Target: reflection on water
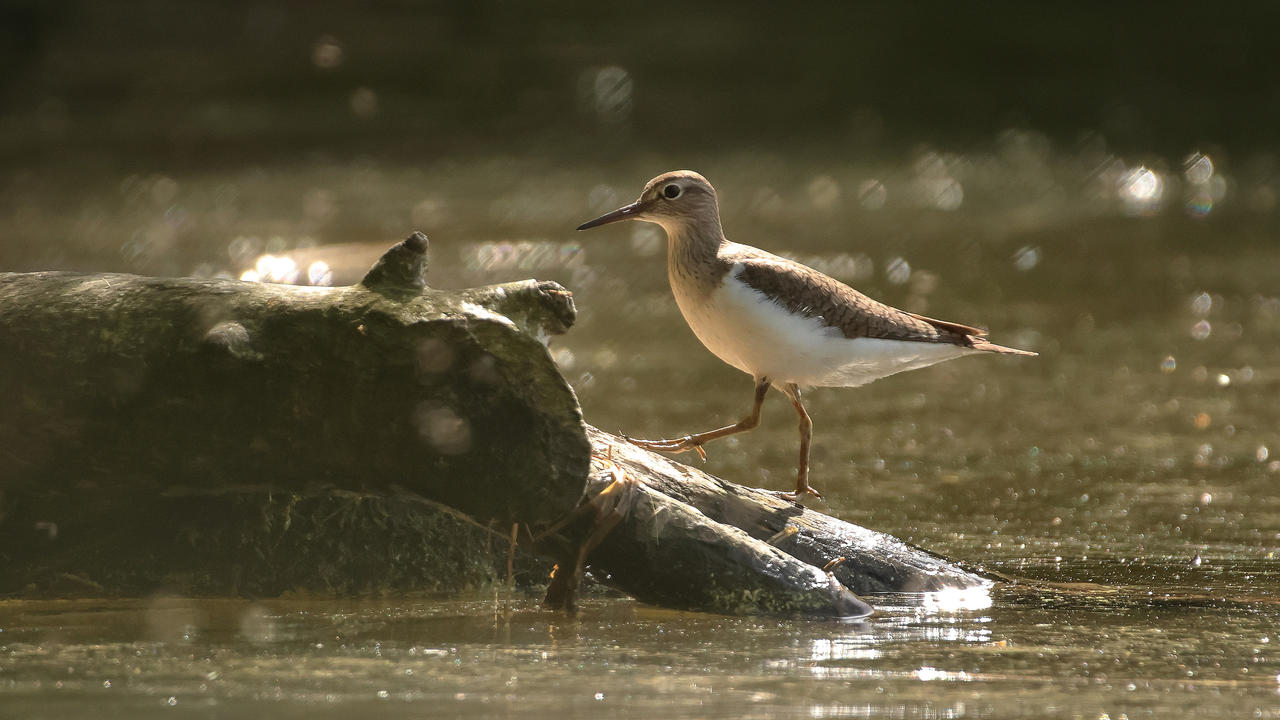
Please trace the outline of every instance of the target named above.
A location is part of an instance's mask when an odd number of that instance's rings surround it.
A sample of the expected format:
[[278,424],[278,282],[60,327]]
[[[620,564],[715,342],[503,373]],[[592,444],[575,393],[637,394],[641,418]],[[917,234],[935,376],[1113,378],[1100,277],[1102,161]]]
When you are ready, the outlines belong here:
[[[991,571],[1037,582],[995,586],[989,593],[869,598],[880,612],[867,622],[842,625],[663,613],[618,600],[598,600],[577,620],[526,609],[501,626],[486,603],[185,602],[17,603],[0,604],[0,690],[16,715],[70,714],[105,701],[129,717],[194,706],[239,715],[301,716],[332,702],[366,715],[445,706],[460,715],[596,716],[604,710],[639,716],[830,717],[1126,716],[1194,711],[1220,717],[1275,713],[1280,704],[1275,658],[1280,531],[1277,345],[1280,341],[1280,246],[1274,242],[1274,172],[1197,149],[1180,166],[1110,154],[1099,137],[1063,151],[1030,131],[999,134],[989,151],[960,154],[922,149],[876,167],[729,156],[699,166],[717,184],[729,237],[793,257],[908,310],[989,328],[996,341],[1041,352],[1036,360],[966,359],[851,390],[819,389],[806,396],[815,425],[812,473],[829,498],[824,510]],[[10,268],[73,268],[228,277],[324,286],[355,282],[388,245],[419,228],[431,235],[431,284],[458,288],[535,276],[573,289],[580,322],[551,349],[594,424],[640,436],[670,436],[734,421],[748,408],[750,380],[707,354],[686,328],[667,289],[662,235],[643,224],[577,235],[576,223],[628,200],[622,192],[667,167],[548,167],[531,160],[497,160],[410,168],[364,160],[262,169],[110,176],[71,191],[37,172],[12,178],[0,205],[0,264]],[[795,436],[789,408],[771,396],[758,430],[711,445],[706,470],[741,483],[784,489],[794,470]],[[599,70],[585,91],[603,112],[622,112],[625,80]],[[467,445],[446,413],[424,406],[422,430],[451,449]],[[323,62],[342,62],[339,46],[316,48]],[[441,360],[424,348],[424,367]]]
[[1153,602],[1140,593],[1124,596],[1062,590],[998,587],[988,608],[936,610],[916,596],[880,596],[880,615],[864,623],[798,622],[685,614],[648,609],[626,601],[590,601],[577,619],[539,611],[530,602],[503,623],[485,602],[142,601],[1,603],[0,683],[8,710],[20,717],[58,715],[89,703],[103,703],[131,717],[150,717],[178,707],[207,709],[234,716],[301,717],[313,708],[338,704],[365,717],[442,712],[464,716],[552,717],[658,713],[665,717],[986,717],[1102,716],[1195,712],[1214,717],[1266,716],[1277,706],[1277,664],[1270,651],[1275,635],[1274,611],[1261,604],[1237,604],[1230,619],[1192,601]]

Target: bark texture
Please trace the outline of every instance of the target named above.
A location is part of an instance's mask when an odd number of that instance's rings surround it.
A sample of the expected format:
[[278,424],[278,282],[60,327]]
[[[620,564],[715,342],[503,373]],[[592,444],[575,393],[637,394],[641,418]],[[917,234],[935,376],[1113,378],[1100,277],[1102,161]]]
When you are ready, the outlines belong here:
[[847,589],[859,594],[894,592],[930,592],[953,588],[970,588],[988,584],[987,580],[944,559],[892,537],[780,499],[772,492],[738,485],[634,446],[618,436],[587,426],[597,457],[608,456],[623,473],[636,478],[651,490],[697,510],[709,521],[736,528],[753,541],[767,544],[808,566],[823,567],[839,558],[845,559],[832,567],[831,572]]
[[425,235],[416,234],[387,253],[362,284],[338,288],[295,287],[224,280],[166,279],[108,274],[37,273],[0,275],[0,489],[8,494],[114,488],[131,492],[247,488],[302,493],[327,485],[358,493],[385,493],[399,488],[444,504],[483,523],[547,523],[557,518],[580,496],[590,453],[575,396],[538,338],[565,331],[575,316],[570,294],[556,284],[528,281],[459,292],[433,291],[422,286],[427,246]]

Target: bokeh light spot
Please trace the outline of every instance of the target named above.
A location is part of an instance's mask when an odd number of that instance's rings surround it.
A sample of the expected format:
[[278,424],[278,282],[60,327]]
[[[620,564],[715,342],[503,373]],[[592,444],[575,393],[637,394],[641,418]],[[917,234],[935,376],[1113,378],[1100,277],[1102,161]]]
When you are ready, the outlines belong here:
[[378,97],[375,91],[367,87],[360,87],[353,91],[350,100],[350,106],[353,113],[358,117],[365,119],[370,119],[374,117],[378,114]]
[[1037,266],[1040,260],[1041,250],[1035,246],[1025,246],[1018,249],[1013,256],[1013,262],[1014,266],[1017,270],[1025,272],[1030,270]]
[[1165,181],[1157,172],[1140,166],[1122,177],[1119,183],[1119,191],[1126,213],[1133,215],[1143,215],[1152,214],[1159,210],[1164,195]]
[[858,194],[860,203],[865,209],[873,211],[882,209],[886,204],[888,195],[887,190],[882,182],[878,180],[873,179],[862,182],[859,186]]
[[888,261],[885,270],[886,277],[890,283],[897,285],[902,285],[909,281],[911,274],[911,268],[908,262],[904,259],[900,257],[894,257]]
[[447,455],[463,454],[471,448],[471,423],[460,416],[451,408],[431,401],[426,401],[418,406],[413,419],[421,437],[439,453]]
[[811,204],[819,210],[829,210],[835,207],[840,200],[841,188],[835,179],[828,175],[820,175],[812,180],[808,186],[807,191]]
[[1204,317],[1208,316],[1212,308],[1213,302],[1212,296],[1206,292],[1201,292],[1194,297],[1191,302],[1191,310],[1194,316],[1199,317]]
[[327,70],[339,67],[343,61],[343,48],[337,39],[329,35],[324,35],[317,39],[313,44],[311,56],[312,63],[319,68]]
[[308,283],[314,286],[331,286],[333,282],[333,274],[331,269],[327,263],[322,260],[317,260],[310,264],[307,271]]

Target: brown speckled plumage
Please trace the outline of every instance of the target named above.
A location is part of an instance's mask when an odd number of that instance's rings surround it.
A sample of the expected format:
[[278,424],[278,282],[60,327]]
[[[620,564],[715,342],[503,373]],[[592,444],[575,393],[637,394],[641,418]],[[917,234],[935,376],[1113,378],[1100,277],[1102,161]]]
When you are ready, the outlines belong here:
[[737,246],[730,252],[721,255],[727,262],[742,264],[737,278],[793,313],[820,320],[824,325],[839,329],[846,338],[862,337],[971,346],[970,337],[985,334],[981,330],[961,325],[930,320],[883,304],[836,280],[792,261],[744,246]]

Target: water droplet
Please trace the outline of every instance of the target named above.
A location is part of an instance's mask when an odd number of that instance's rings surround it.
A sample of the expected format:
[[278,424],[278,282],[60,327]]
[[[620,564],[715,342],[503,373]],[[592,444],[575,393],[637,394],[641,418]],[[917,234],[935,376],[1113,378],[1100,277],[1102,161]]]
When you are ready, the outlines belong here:
[[1176,369],[1177,366],[1176,359],[1171,355],[1164,358],[1160,365],[1160,369],[1164,374],[1173,373]]
[[1208,338],[1212,331],[1211,324],[1206,320],[1200,320],[1193,325],[1190,332],[1192,338],[1196,340],[1204,340]]

